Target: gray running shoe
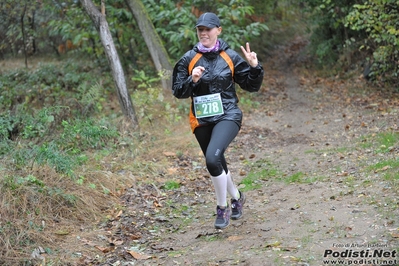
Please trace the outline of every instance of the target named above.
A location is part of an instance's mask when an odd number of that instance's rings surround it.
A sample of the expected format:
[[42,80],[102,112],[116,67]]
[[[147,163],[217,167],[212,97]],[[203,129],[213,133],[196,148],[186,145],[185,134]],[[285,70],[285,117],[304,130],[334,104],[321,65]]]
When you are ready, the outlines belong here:
[[217,216],[215,222],[215,228],[218,229],[223,229],[227,227],[229,225],[230,221],[230,217],[231,213],[230,208],[228,205],[225,209],[221,209],[218,205],[217,207]]
[[240,197],[238,200],[232,199],[231,198],[231,202],[232,212],[231,219],[236,220],[242,217],[243,213],[243,206],[246,200],[246,198],[243,192],[239,191],[240,195]]

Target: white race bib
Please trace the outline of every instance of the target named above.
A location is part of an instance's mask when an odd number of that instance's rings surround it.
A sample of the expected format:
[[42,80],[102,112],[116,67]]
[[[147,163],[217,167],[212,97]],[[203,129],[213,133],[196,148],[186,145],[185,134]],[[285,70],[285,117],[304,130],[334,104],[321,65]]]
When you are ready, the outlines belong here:
[[207,117],[224,114],[224,112],[220,93],[216,93],[214,94],[206,95],[194,97],[193,100],[195,114],[196,118],[202,118]]

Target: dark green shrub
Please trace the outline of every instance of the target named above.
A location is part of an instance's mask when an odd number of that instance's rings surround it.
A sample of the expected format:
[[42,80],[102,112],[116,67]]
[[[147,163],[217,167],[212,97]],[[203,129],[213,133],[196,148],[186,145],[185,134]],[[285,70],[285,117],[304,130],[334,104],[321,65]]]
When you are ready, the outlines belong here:
[[372,0],[374,1],[344,0],[335,1],[327,0],[304,0],[307,6],[307,10],[310,14],[311,30],[311,51],[317,58],[319,63],[325,66],[339,66],[335,63],[339,62],[341,67],[346,70],[351,64],[358,63],[362,64],[365,69],[364,73],[366,77],[374,80],[396,84],[398,79],[399,71],[398,65],[399,55],[399,33],[398,29],[399,25],[399,17],[398,4],[396,0]]
[[74,148],[84,150],[95,148],[101,148],[107,146],[113,146],[111,145],[117,141],[115,140],[110,142],[110,140],[115,139],[120,135],[116,128],[109,124],[104,121],[94,122],[94,120],[89,119],[83,120],[78,119],[69,122],[64,120],[62,123],[63,131],[60,136],[60,144],[65,148],[69,149]]
[[399,69],[399,16],[398,1],[394,0],[376,0],[366,2],[363,4],[356,4],[353,9],[348,15],[346,19],[346,26],[358,32],[365,32],[367,37],[359,44],[358,48],[372,53],[372,57],[369,58],[371,65],[371,72],[368,76],[374,80],[378,79],[382,81],[398,85]]
[[344,54],[347,41],[353,38],[357,38],[361,34],[345,27],[345,18],[353,9],[353,5],[359,2],[358,0],[340,0],[336,1],[326,0],[305,0],[306,6],[306,10],[309,14],[309,21],[311,36],[310,38],[311,42],[311,51],[316,57],[319,63],[326,66],[330,66],[337,62],[340,55]]

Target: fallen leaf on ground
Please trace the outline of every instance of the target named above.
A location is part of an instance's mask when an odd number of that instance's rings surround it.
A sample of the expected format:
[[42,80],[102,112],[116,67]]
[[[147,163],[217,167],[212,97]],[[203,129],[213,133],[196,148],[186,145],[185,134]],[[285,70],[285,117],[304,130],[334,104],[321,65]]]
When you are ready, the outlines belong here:
[[231,236],[226,239],[229,241],[235,241],[240,240],[244,237],[240,236]]
[[114,250],[114,247],[107,247],[95,246],[95,248],[96,248],[102,252],[104,253],[108,253],[113,250]]
[[68,231],[64,230],[59,230],[55,232],[55,234],[60,235],[67,235],[70,233]]
[[384,166],[383,168],[375,170],[375,173],[382,172],[380,171],[385,171],[391,168],[391,166],[387,165],[388,166]]
[[399,233],[393,233],[390,235],[394,238],[399,238]]
[[342,173],[338,173],[337,176],[347,176],[350,174],[347,172],[340,172]]
[[275,241],[277,242],[267,244],[266,246],[267,248],[272,247],[277,247],[281,245],[281,242],[279,241]]
[[123,212],[121,209],[115,216],[115,218],[119,218],[122,214]]
[[168,157],[176,157],[176,153],[174,152],[163,152],[164,155]]
[[137,260],[146,260],[150,258],[152,257],[144,254],[143,254],[133,251],[127,251],[131,256]]
[[171,168],[170,168],[167,170],[169,175],[172,175],[177,173],[178,169],[178,168],[173,167]]
[[123,240],[119,239],[109,239],[109,244],[111,245],[118,246],[123,244],[124,242]]

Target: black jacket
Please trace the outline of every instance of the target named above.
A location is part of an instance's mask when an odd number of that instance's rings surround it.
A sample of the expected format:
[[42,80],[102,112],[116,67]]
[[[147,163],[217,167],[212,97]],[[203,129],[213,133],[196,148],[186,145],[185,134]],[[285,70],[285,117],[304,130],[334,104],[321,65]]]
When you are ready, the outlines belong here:
[[[237,105],[238,99],[236,93],[235,82],[243,89],[250,92],[255,92],[259,90],[263,80],[264,72],[263,68],[260,64],[254,68],[249,65],[238,53],[231,49],[223,40],[219,39],[220,43],[220,47],[219,51],[215,52],[204,53],[203,55],[193,67],[202,66],[206,69],[198,82],[194,83],[188,69],[189,64],[194,56],[199,52],[197,46],[185,53],[181,59],[176,64],[173,71],[173,84],[172,88],[174,96],[178,98],[185,98],[217,93],[221,93],[222,102],[225,114],[197,119],[199,126],[211,123],[216,123],[222,120],[228,120],[235,121],[241,128],[242,117],[242,113]],[[234,77],[232,77],[232,73],[227,63],[219,54],[222,49],[226,52],[234,64]],[[193,131],[196,128],[192,126]]]

